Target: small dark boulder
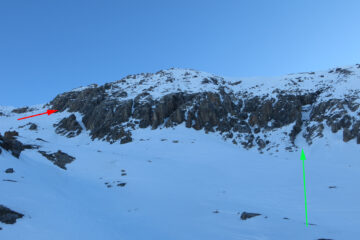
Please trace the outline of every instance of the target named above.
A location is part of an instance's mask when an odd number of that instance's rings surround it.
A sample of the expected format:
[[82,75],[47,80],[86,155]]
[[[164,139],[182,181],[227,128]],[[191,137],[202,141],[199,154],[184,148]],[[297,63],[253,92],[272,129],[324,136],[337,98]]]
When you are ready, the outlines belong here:
[[16,220],[23,217],[24,215],[20,213],[14,211],[2,205],[0,205],[0,222],[7,224],[12,224],[16,223]]
[[13,173],[14,173],[14,169],[13,168],[9,168],[5,170],[5,173],[10,173],[8,174]]
[[29,129],[30,130],[37,130],[38,126],[36,124],[32,123],[31,122]]
[[241,217],[240,215],[241,220],[246,220],[250,218],[257,217],[255,216],[259,216],[262,214],[256,213],[242,212]]
[[52,153],[48,153],[44,151],[37,151],[41,154],[56,165],[57,166],[65,170],[67,170],[66,169],[65,165],[70,163],[74,161],[75,159],[75,157],[73,157],[65,153],[60,150],[56,151],[58,152]]

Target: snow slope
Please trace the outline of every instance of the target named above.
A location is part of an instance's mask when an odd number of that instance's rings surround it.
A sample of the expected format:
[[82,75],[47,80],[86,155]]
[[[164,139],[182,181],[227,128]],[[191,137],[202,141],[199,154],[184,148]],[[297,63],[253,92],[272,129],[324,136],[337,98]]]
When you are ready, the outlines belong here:
[[[153,73],[130,75],[116,82],[110,83],[111,87],[108,91],[108,95],[116,97],[117,93],[125,91],[128,93],[126,97],[121,97],[122,100],[135,98],[140,92],[149,92],[153,99],[157,99],[168,93],[177,92],[194,93],[207,91],[217,93],[219,86],[224,87],[226,91],[237,93],[245,92],[252,96],[259,96],[268,95],[268,97],[276,97],[276,90],[284,90],[288,93],[304,93],[321,89],[327,90],[323,94],[323,100],[329,99],[330,97],[343,99],[345,95],[351,93],[359,93],[360,71],[360,64],[349,66],[342,68],[336,68],[323,71],[312,72],[292,74],[276,77],[250,77],[246,78],[222,77],[207,73],[190,69],[178,69],[174,68]],[[79,91],[86,88],[82,87],[72,91]],[[94,84],[87,87],[90,88],[94,87]]]
[[[56,134],[52,125],[70,114],[66,112],[20,121],[16,120],[19,115],[8,112],[6,117],[0,117],[0,133],[13,128],[19,131],[19,140],[24,143],[39,144],[44,151],[61,150],[75,157],[75,161],[67,166],[67,170],[60,169],[34,150],[24,150],[18,160],[5,151],[0,156],[0,179],[12,179],[18,182],[0,181],[1,204],[26,215],[14,225],[0,224],[0,239],[69,239],[188,239],[277,239],[355,239],[360,233],[359,205],[360,191],[357,185],[360,180],[359,148],[353,140],[345,144],[339,135],[330,133],[326,128],[324,138],[316,139],[310,147],[300,137],[296,144],[303,147],[307,156],[306,171],[308,210],[309,222],[316,225],[305,226],[304,193],[300,152],[279,152],[275,155],[260,154],[254,149],[246,150],[223,140],[215,133],[207,134],[180,126],[173,129],[138,129],[133,132],[134,141],[125,145],[112,144],[102,141],[91,141],[87,132],[83,132],[78,136],[70,139]],[[259,213],[263,215],[243,221],[239,216],[243,211]],[[35,123],[40,127],[35,133],[26,127],[18,128],[29,122]],[[5,174],[4,169],[14,167],[15,173]],[[124,187],[115,186],[118,182],[127,182]],[[39,108],[26,115],[45,110]],[[34,140],[39,137],[47,142]],[[123,169],[127,175],[122,177]],[[328,186],[337,186],[333,190]],[[106,182],[113,186],[108,188]]]

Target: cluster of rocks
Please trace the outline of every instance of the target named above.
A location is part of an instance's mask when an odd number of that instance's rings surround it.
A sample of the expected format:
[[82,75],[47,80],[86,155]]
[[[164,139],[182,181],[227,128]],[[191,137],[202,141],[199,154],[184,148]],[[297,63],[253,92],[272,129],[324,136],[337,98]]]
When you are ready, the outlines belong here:
[[2,152],[1,148],[7,151],[10,151],[11,153],[14,157],[19,158],[21,153],[26,147],[26,146],[19,141],[15,139],[15,136],[18,136],[18,133],[14,131],[15,132],[5,132],[4,136],[3,137],[0,133],[0,153]]
[[[133,141],[131,131],[137,127],[144,128],[172,127],[184,123],[186,127],[198,130],[203,129],[207,132],[220,132],[226,139],[233,139],[233,144],[241,144],[248,149],[256,145],[260,149],[266,148],[270,141],[267,137],[267,133],[291,125],[291,131],[287,134],[289,143],[293,145],[299,133],[303,131],[303,135],[310,145],[315,137],[322,137],[325,123],[335,132],[343,129],[344,142],[356,138],[360,144],[360,135],[359,131],[360,123],[355,117],[350,117],[349,111],[356,111],[359,105],[355,103],[355,99],[331,99],[324,102],[318,101],[319,97],[326,89],[322,89],[311,92],[298,92],[292,93],[276,89],[276,96],[256,96],[246,93],[235,93],[219,84],[217,93],[208,91],[195,93],[179,92],[170,93],[158,98],[153,98],[149,91],[143,91],[132,99],[123,99],[107,93],[114,86],[110,83],[102,86],[87,88],[81,91],[63,93],[50,102],[51,107],[60,111],[78,112],[83,115],[82,122],[93,138],[103,139],[112,143],[119,140],[121,144]],[[80,125],[73,114],[56,124],[58,134],[65,134],[70,137],[75,136],[81,132]],[[310,106],[310,119],[304,119],[304,106]],[[123,90],[119,90],[122,94],[126,97]],[[340,68],[339,72],[343,72]]]
[[52,162],[53,162],[53,164],[65,170],[66,170],[66,164],[68,164],[74,161],[75,159],[75,157],[73,157],[65,153],[60,150],[56,151],[58,152],[52,153],[48,153],[44,151],[38,151],[39,153]]
[[[123,181],[119,180],[114,180],[116,181],[110,181],[112,182],[108,181],[103,183],[105,184],[107,188],[110,188],[114,186],[121,187],[125,187],[127,183]],[[122,169],[121,172],[121,176],[123,177],[127,176],[127,174],[126,170]],[[100,179],[102,179],[101,177]]]
[[112,181],[114,182],[109,183],[111,182],[106,182],[104,183],[108,189],[109,188],[110,188],[114,186],[114,185],[118,187],[125,187],[126,183],[127,184],[126,182],[118,181]]
[[310,128],[308,132],[312,134],[309,135],[304,135],[310,144],[312,135],[313,134],[322,136],[322,131],[324,128],[324,123],[331,128],[331,132],[335,133],[342,130],[343,136],[343,141],[347,142],[355,138],[358,144],[360,144],[360,117],[359,113],[356,113],[359,108],[359,103],[356,102],[357,98],[353,97],[349,97],[345,99],[332,99],[327,101],[321,102],[313,108],[312,113],[311,111],[310,119],[314,121],[314,124]]
[[76,119],[76,115],[72,114],[70,116],[63,119],[58,123],[53,125],[56,127],[56,133],[61,134],[59,135],[64,135],[70,138],[73,137],[77,136],[81,133],[82,129],[81,125],[79,123]]
[[19,136],[18,132],[14,131],[6,131],[3,137],[0,133],[0,153],[2,152],[1,148],[7,151],[10,151],[13,156],[17,158],[19,158],[22,151],[26,149],[35,149],[39,147],[40,146],[28,144],[24,144],[17,140],[16,137]]

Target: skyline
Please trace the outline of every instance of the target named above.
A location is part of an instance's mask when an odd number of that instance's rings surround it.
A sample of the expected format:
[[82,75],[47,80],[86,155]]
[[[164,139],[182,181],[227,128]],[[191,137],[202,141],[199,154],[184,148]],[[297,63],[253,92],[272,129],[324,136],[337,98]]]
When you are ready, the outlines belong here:
[[292,73],[323,70],[359,63],[360,45],[360,30],[353,27],[360,19],[357,11],[360,7],[360,2],[354,1],[267,1],[161,1],[69,1],[56,2],[40,1],[23,1],[0,2],[0,24],[3,37],[0,40],[0,77],[3,90],[0,96],[0,105],[22,106],[46,103],[59,94],[77,87],[95,83],[99,85],[118,80],[128,75],[171,68],[188,68],[211,73],[222,76],[234,77],[279,76]]

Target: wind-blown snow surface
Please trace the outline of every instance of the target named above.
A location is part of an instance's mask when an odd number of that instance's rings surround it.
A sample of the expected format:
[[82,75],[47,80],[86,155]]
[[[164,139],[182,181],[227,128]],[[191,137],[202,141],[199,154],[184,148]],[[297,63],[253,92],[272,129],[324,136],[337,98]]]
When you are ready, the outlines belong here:
[[[14,225],[0,224],[0,239],[47,239],[115,239],[133,240],[146,239],[237,239],[241,240],[270,239],[356,239],[360,233],[360,190],[358,186],[360,179],[359,147],[353,140],[345,144],[339,134],[325,133],[324,138],[315,140],[310,147],[304,142],[295,142],[299,146],[303,146],[307,157],[305,163],[309,222],[316,225],[305,226],[304,191],[300,152],[280,152],[276,155],[259,154],[257,150],[247,150],[222,140],[220,136],[179,126],[174,129],[141,129],[133,132],[134,141],[123,145],[91,140],[86,131],[74,138],[68,138],[55,134],[52,125],[70,113],[63,112],[21,121],[16,120],[19,115],[15,114],[0,118],[0,132],[12,129],[19,131],[19,140],[24,143],[39,144],[44,151],[62,151],[76,157],[75,161],[67,166],[67,170],[59,169],[35,150],[24,150],[18,160],[5,151],[0,154],[1,204],[26,215]],[[244,211],[260,213],[263,215],[243,221],[238,214]],[[35,132],[24,128],[17,128],[29,122],[36,123],[40,128]],[[12,174],[5,174],[4,170],[11,167],[16,171]],[[127,182],[125,187],[116,187],[116,181]],[[105,182],[110,182],[114,186],[107,189]],[[18,182],[1,181],[9,178]],[[37,108],[33,113],[43,111]],[[122,170],[128,174],[122,177]],[[40,138],[48,142],[34,140]],[[338,186],[332,190],[328,186]]]

